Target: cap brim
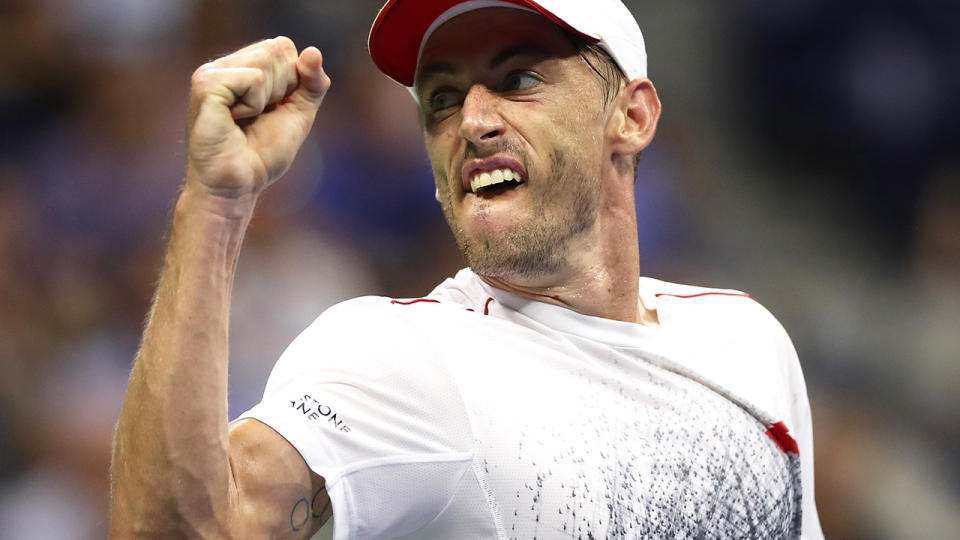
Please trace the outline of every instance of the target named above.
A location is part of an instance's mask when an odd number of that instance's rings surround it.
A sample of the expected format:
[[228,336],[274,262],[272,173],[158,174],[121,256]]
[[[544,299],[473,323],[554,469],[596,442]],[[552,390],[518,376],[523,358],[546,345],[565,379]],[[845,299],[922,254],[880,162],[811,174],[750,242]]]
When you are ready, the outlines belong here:
[[[372,26],[368,41],[368,45],[372,59],[379,69],[394,80],[407,87],[413,87],[419,54],[423,37],[435,20],[448,10],[467,0],[390,0],[381,9]],[[532,0],[501,0],[502,2],[532,9],[561,26],[578,34],[583,35]]]

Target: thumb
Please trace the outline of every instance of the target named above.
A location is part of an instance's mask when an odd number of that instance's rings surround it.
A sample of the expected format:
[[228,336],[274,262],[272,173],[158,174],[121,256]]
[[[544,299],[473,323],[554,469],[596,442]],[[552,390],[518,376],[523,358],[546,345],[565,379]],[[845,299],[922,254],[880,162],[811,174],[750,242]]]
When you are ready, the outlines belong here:
[[312,113],[318,108],[330,85],[330,79],[324,71],[322,53],[315,47],[311,46],[303,50],[300,54],[297,61],[298,86],[289,97],[290,101],[305,112]]

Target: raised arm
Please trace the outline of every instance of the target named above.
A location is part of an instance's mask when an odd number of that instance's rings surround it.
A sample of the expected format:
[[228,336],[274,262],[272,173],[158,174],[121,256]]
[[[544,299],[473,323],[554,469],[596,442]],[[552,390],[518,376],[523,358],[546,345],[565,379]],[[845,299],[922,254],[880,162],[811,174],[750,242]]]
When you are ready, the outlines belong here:
[[187,175],[174,212],[171,235],[163,271],[117,427],[112,458],[111,537],[292,538],[309,537],[330,515],[322,478],[311,473],[297,451],[270,428],[252,419],[228,427],[227,406],[228,322],[232,284],[242,240],[259,194],[288,168],[309,131],[330,81],[323,69],[320,51],[311,47],[298,54],[293,41],[282,37],[261,42],[199,67],[192,78]]

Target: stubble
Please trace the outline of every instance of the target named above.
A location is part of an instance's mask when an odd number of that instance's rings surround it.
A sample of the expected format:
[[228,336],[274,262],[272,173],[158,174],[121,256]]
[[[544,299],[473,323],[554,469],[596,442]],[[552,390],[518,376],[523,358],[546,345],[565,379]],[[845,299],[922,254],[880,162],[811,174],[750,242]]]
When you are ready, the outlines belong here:
[[[529,185],[530,212],[504,235],[494,238],[487,234],[470,237],[464,231],[455,212],[447,175],[443,170],[434,170],[439,186],[448,186],[440,191],[441,203],[446,220],[468,265],[479,274],[500,278],[534,278],[561,273],[569,267],[570,241],[593,225],[597,219],[600,192],[599,178],[590,178],[560,150],[554,150],[550,157],[550,167],[546,182],[539,185]],[[497,204],[493,199],[486,204]]]

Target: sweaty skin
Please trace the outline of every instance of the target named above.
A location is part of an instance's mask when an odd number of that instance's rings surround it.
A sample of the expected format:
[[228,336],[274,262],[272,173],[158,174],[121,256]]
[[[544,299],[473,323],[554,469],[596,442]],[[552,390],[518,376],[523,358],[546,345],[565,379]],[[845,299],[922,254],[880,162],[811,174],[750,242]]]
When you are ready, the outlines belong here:
[[[416,87],[421,105],[426,144],[435,173],[439,198],[448,222],[469,264],[492,286],[596,316],[656,326],[657,316],[638,301],[639,263],[632,156],[647,146],[654,136],[661,106],[651,81],[639,78],[626,84],[612,102],[606,104],[598,78],[558,27],[538,15],[505,8],[476,10],[452,19],[434,32],[423,51]],[[478,195],[463,187],[462,169],[465,160],[499,157],[513,158],[526,169],[526,182],[492,196]]]
[[[231,289],[242,239],[259,195],[290,166],[330,85],[319,50],[310,47],[299,53],[292,41],[282,37],[255,44],[198,68],[192,79],[188,170],[174,213],[165,264],[116,431],[112,463],[111,530],[112,538],[309,538],[332,514],[322,478],[311,472],[295,448],[267,426],[253,419],[227,425],[227,338]],[[441,68],[418,80],[425,138],[445,215],[468,259],[493,286],[593,315],[654,325],[657,318],[638,301],[637,282],[639,272],[631,158],[652,140],[661,108],[652,84],[646,79],[628,82],[611,103],[605,103],[594,75],[555,26],[541,18],[515,10],[491,9],[468,13],[446,23],[429,39],[421,64]],[[489,197],[478,197],[463,187],[462,170],[466,160],[494,158],[501,153],[526,168],[526,183]],[[450,93],[431,101],[438,88]]]

